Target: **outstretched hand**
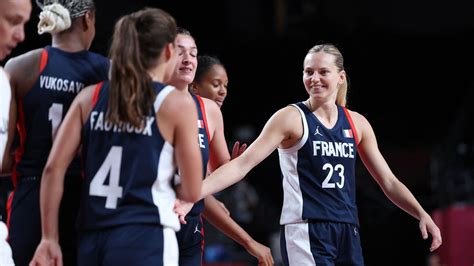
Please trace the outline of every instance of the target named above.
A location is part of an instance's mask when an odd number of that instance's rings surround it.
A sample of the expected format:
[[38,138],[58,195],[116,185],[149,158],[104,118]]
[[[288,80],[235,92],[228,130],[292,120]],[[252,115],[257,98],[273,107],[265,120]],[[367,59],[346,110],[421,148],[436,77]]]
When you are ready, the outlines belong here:
[[264,265],[262,266],[273,265],[274,261],[271,252],[270,248],[267,247],[253,240],[252,241],[249,245],[248,244],[247,250],[249,253],[258,259],[258,264],[259,266]]
[[49,240],[42,239],[36,250],[36,251],[29,265],[30,266],[63,266],[62,260],[62,256],[61,249],[58,242]]
[[241,146],[239,141],[236,141],[233,146],[231,157],[231,160],[234,159],[240,155],[246,150],[247,146],[247,144],[242,144]]
[[194,204],[189,202],[183,201],[179,199],[176,199],[175,202],[173,210],[178,216],[179,220],[181,224],[187,224],[187,222],[185,219],[186,215],[189,213],[192,208]]
[[440,230],[431,218],[430,216],[426,216],[426,217],[421,218],[419,224],[420,229],[423,239],[427,239],[429,233],[432,237],[432,242],[430,248],[430,252],[432,252],[438,248],[442,243],[442,239],[441,235]]

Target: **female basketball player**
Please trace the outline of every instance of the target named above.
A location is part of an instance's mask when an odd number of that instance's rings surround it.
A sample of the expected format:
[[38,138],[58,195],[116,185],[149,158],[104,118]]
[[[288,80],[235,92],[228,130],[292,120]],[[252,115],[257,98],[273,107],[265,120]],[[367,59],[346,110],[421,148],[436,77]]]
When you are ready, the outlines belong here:
[[[257,242],[240,227],[226,212],[215,198],[211,195],[194,204],[190,212],[184,218],[180,230],[177,234],[180,251],[180,259],[179,264],[183,266],[187,265],[192,266],[201,265],[204,246],[204,231],[201,213],[210,222],[227,235],[243,246],[258,259],[261,265],[273,265],[270,249]],[[203,174],[206,175],[208,167],[210,171],[229,161],[230,157],[224,135],[223,120],[219,105],[214,102],[215,99],[210,100],[191,93],[198,110],[199,145],[203,160]],[[200,80],[209,69],[206,64],[201,67],[206,71],[201,71],[197,61],[197,47],[194,39],[188,30],[180,29],[176,38],[178,61],[170,84],[186,92],[190,83],[196,79]],[[224,69],[219,78],[219,87],[227,86],[227,75]],[[245,146],[241,147],[237,144],[234,148],[234,154],[239,153],[238,149],[245,150]],[[198,71],[200,75],[195,76]]]
[[81,144],[84,164],[85,185],[82,191],[78,224],[79,232],[78,265],[178,265],[178,247],[175,233],[179,228],[179,219],[173,211],[175,195],[171,182],[177,165],[180,170],[182,182],[178,189],[178,196],[184,200],[193,202],[197,200],[201,189],[202,175],[201,157],[196,142],[198,136],[196,126],[197,114],[194,102],[188,93],[163,84],[169,78],[176,63],[175,48],[176,27],[175,20],[167,13],[159,9],[145,9],[123,17],[117,22],[110,51],[112,66],[110,82],[106,81],[85,89],[75,99],[59,131],[43,174],[41,186],[41,201],[43,236],[32,263],[41,264],[60,259],[61,253],[58,244],[57,228],[58,224],[58,207],[62,194],[62,185],[65,170]]
[[[109,61],[106,57],[88,51],[95,34],[95,9],[93,0],[46,0],[42,3],[37,2],[42,10],[39,16],[38,32],[52,34],[52,44],[20,55],[8,61],[5,68],[6,72],[11,76],[12,96],[12,109],[10,121],[11,129],[18,127],[19,145],[15,151],[15,161],[12,175],[14,190],[9,199],[8,210],[9,239],[16,265],[28,265],[41,238],[41,231],[39,201],[40,179],[57,130],[75,97],[84,87],[108,78]],[[64,256],[64,264],[75,265],[76,257],[76,239],[75,224],[79,202],[79,189],[81,185],[80,160],[75,157],[67,172],[65,182],[65,197],[61,203],[60,238]],[[10,132],[9,144],[13,138],[13,132]]]
[[280,166],[283,177],[284,199],[280,222],[282,226],[281,243],[282,255],[286,265],[364,265],[358,230],[358,219],[355,198],[355,164],[357,152],[368,170],[391,201],[411,215],[419,220],[419,227],[424,239],[428,238],[428,233],[432,235],[431,251],[437,249],[442,243],[440,231],[426,211],[421,206],[409,190],[395,177],[378,149],[375,135],[368,121],[360,114],[345,108],[346,103],[347,83],[342,54],[336,47],[330,44],[324,44],[311,47],[304,60],[303,71],[303,82],[309,96],[307,100],[282,108],[271,117],[254,143],[240,156],[218,169],[203,182],[203,196],[209,195],[239,181],[255,166],[277,149],[280,157]]
[[[24,28],[25,23],[29,20],[32,8],[30,0],[0,0],[0,37],[0,61],[3,61],[19,43],[25,39]],[[8,128],[11,96],[11,88],[9,82],[9,77],[5,74],[4,69],[0,66],[0,172],[2,172],[3,159],[5,155],[9,126]],[[7,241],[8,231],[3,219],[0,222],[0,265],[14,265],[11,248]],[[1,207],[2,215],[4,210],[4,196],[2,191],[0,197],[2,205]],[[0,180],[0,186],[4,186],[4,180]],[[2,175],[0,179],[4,178]]]

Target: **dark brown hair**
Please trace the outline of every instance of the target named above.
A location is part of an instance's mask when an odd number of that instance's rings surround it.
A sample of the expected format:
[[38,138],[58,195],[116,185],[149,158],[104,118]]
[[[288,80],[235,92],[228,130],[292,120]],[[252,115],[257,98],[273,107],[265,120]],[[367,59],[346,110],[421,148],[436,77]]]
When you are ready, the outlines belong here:
[[154,68],[158,64],[158,60],[164,48],[170,43],[174,43],[177,32],[176,23],[173,17],[161,9],[153,8],[147,8],[122,17],[116,24],[109,55],[112,61],[111,70],[110,93],[108,105],[107,120],[115,124],[122,122],[127,122],[137,127],[142,127],[145,116],[149,114],[155,99],[155,95],[152,86],[152,81],[147,70]]

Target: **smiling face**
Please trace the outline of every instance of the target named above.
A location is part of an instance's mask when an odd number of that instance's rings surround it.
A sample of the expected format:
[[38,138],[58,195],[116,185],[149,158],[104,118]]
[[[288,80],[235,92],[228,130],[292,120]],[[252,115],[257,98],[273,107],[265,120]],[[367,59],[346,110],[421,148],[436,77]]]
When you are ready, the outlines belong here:
[[221,107],[227,95],[227,91],[228,79],[227,73],[225,69],[222,65],[218,64],[214,64],[209,69],[202,77],[199,81],[194,82],[192,88],[193,92],[205,98],[211,99],[215,102]]
[[193,80],[195,76],[197,65],[197,49],[195,41],[191,36],[183,34],[178,34],[175,41],[176,47],[175,51],[177,54],[177,63],[170,82],[169,83],[181,90],[187,89],[187,87]]
[[24,30],[24,25],[29,19],[31,12],[32,8],[30,0],[0,0],[0,60],[2,60],[11,53],[11,52],[17,45],[19,43],[23,41],[25,37]]
[[337,94],[338,88],[345,80],[345,71],[339,71],[335,63],[335,56],[321,51],[314,53],[308,53],[304,61],[303,80],[304,84],[309,96],[318,101],[328,101],[335,102]]

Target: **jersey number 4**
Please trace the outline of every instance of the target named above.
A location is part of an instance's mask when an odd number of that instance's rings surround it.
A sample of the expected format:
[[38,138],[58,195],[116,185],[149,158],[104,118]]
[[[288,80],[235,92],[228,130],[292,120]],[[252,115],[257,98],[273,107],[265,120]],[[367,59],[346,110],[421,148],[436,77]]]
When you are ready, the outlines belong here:
[[[118,146],[112,146],[105,160],[93,178],[91,182],[89,191],[89,195],[94,196],[106,197],[106,202],[105,207],[108,209],[117,209],[117,204],[118,198],[121,198],[123,194],[123,188],[119,184],[121,163],[122,157],[122,147]],[[109,177],[109,181],[108,185],[105,184],[107,177]]]
[[[323,170],[329,170],[328,174],[327,175],[322,184],[322,188],[335,188],[337,184],[338,189],[339,188],[343,188],[345,179],[344,174],[344,166],[340,164],[337,164],[337,165],[333,167],[333,165],[329,163],[327,163],[323,165]],[[340,182],[335,182],[337,183],[331,182],[331,180],[334,171],[338,172],[338,174],[340,178]]]

